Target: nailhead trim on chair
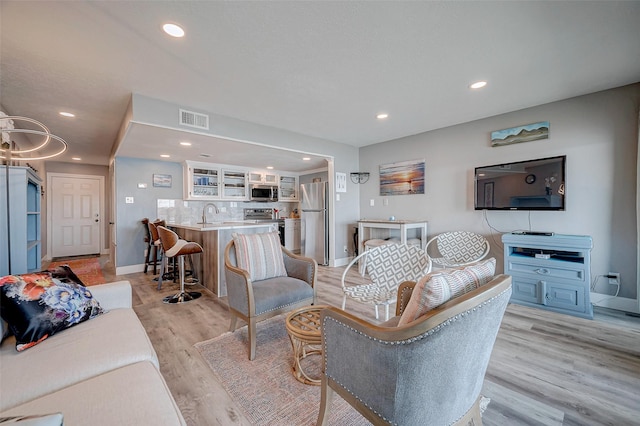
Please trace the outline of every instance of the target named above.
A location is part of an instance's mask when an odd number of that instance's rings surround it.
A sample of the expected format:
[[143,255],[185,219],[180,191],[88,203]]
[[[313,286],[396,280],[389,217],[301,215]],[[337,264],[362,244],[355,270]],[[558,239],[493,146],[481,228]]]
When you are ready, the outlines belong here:
[[261,315],[265,313],[274,311],[282,308],[296,304],[297,304],[301,301],[297,301],[295,302],[290,303],[283,305],[282,305],[272,308],[272,309],[260,312],[261,313],[256,312],[256,315]]
[[[501,296],[509,290],[507,289],[497,295],[466,311],[460,313],[452,317],[430,330],[418,336],[400,341],[383,341],[365,334],[358,330],[341,322],[334,318],[325,317],[323,323],[323,330],[327,321],[331,320],[341,326],[366,337],[371,340],[387,345],[402,345],[415,342],[440,331],[450,324],[467,315],[471,312],[475,311],[494,301],[497,298]],[[326,373],[327,369],[327,365],[325,361],[324,371],[326,375],[339,385],[361,403],[386,422],[391,423],[389,419],[384,417],[363,401],[341,382],[331,375]],[[326,343],[323,338],[323,353],[326,353]],[[392,423],[397,426],[397,423]]]

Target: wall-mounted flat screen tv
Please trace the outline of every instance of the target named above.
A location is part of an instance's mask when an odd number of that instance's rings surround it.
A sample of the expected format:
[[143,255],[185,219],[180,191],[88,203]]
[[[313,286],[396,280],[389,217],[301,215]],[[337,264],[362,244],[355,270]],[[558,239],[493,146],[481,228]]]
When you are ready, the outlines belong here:
[[475,210],[565,210],[565,179],[566,155],[546,158],[493,165],[475,168]]

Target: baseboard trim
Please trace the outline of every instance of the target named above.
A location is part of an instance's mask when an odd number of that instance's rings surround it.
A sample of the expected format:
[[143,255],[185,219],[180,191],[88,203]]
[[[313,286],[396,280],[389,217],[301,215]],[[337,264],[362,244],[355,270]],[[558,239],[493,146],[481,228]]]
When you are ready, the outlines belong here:
[[595,306],[635,313],[640,313],[640,307],[638,299],[633,299],[613,296],[599,293],[591,292],[590,296],[592,304]]
[[345,257],[347,258],[336,259],[331,262],[330,262],[329,266],[334,267],[346,266],[347,265],[351,262],[352,258],[353,257]]
[[139,264],[135,265],[131,265],[119,267],[116,267],[116,275],[125,275],[134,273],[143,272],[144,270],[144,264]]

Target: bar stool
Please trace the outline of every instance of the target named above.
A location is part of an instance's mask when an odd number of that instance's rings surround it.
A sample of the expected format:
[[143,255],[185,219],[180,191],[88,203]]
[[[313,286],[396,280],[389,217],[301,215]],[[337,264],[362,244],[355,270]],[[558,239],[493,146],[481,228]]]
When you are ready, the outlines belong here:
[[[160,260],[160,256],[162,256],[162,245],[157,230],[157,226],[160,225],[164,226],[165,222],[162,220],[157,220],[151,223],[148,218],[144,218],[142,222],[145,226],[147,235],[144,241],[148,243],[144,272],[146,275],[149,265],[153,265],[153,275],[157,274],[157,267]],[[153,251],[153,256],[151,255]]]
[[[180,292],[172,296],[168,296],[163,299],[163,303],[171,303],[171,304],[187,302],[199,298],[202,294],[199,292],[185,292],[184,288],[185,284],[184,257],[186,256],[203,252],[202,247],[197,243],[180,239],[176,233],[163,226],[156,226],[164,249],[163,264],[169,259],[178,259],[179,267],[178,265],[180,280]],[[162,284],[162,273],[159,278],[158,289]]]
[[145,256],[145,260],[144,273],[146,274],[148,270],[148,266],[150,265],[150,258],[153,245],[149,228],[149,218],[145,218],[141,221],[144,227],[145,235],[144,240],[147,244]]

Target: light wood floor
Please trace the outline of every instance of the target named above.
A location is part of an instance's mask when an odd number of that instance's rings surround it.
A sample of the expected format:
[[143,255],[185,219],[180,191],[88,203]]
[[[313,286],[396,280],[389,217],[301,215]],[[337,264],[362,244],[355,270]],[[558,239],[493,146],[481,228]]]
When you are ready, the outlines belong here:
[[[484,425],[640,425],[640,318],[627,316],[617,311],[597,309],[593,321],[512,304],[507,309],[486,376],[483,393],[492,399],[483,417]],[[217,381],[193,345],[197,342],[213,338],[227,331],[229,319],[224,301],[207,292],[198,300],[178,306],[162,304],[162,297],[176,292],[177,284],[167,283],[159,293],[152,275],[140,273],[116,277],[103,256],[104,269],[106,280],[127,279],[133,284],[134,308],[145,327],[158,354],[162,372],[186,420],[189,425],[250,425]],[[344,268],[320,267],[318,284],[319,303],[339,306],[341,302],[340,277]],[[372,307],[349,301],[346,308],[374,322]]]

